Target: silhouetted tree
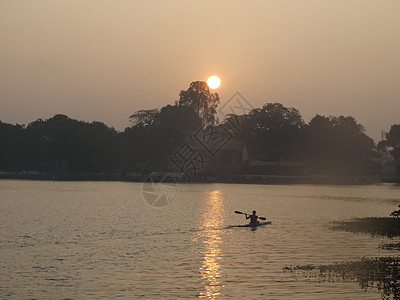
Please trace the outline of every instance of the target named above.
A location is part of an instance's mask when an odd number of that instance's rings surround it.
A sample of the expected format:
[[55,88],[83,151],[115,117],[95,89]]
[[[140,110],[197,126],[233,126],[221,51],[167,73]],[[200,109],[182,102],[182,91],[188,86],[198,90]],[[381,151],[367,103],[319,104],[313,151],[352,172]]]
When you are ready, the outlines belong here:
[[39,119],[29,124],[24,131],[23,135],[24,145],[23,149],[25,162],[24,168],[45,171],[90,171],[111,170],[114,166],[117,154],[115,147],[115,141],[117,133],[113,128],[107,127],[104,123],[98,122],[87,123],[71,119],[64,115],[57,115],[52,118],[45,120]]
[[150,109],[148,110],[140,110],[136,112],[129,117],[132,127],[150,127],[155,126],[159,124],[159,120],[160,110],[158,109]]
[[22,140],[24,130],[24,126],[20,125],[19,124],[15,125],[4,123],[0,121],[0,170],[11,170],[17,168],[23,163],[24,156],[22,150],[25,146]]
[[373,140],[365,134],[365,130],[363,126],[357,123],[353,117],[325,117],[317,115],[312,119],[308,125],[304,127],[304,146],[303,151],[305,159],[312,165],[314,171],[319,172],[333,174],[333,173],[342,175],[345,174],[358,175],[362,173],[371,172],[376,166],[372,163],[372,159],[376,156],[374,144]]
[[325,165],[329,165],[335,154],[336,149],[335,149],[333,140],[332,139],[334,132],[333,126],[329,118],[320,115],[316,115],[303,129],[304,135],[303,147],[302,149],[303,153],[303,157],[308,161],[312,163],[312,165],[317,172],[329,172],[329,168]]
[[386,134],[386,138],[388,145],[392,147],[396,147],[400,146],[400,124],[396,124],[391,126],[390,131]]
[[297,109],[293,108],[288,108],[279,103],[267,103],[261,108],[254,109],[246,116],[245,120],[239,121],[242,125],[242,136],[253,150],[262,154],[264,160],[276,160],[294,158],[298,156],[297,145],[299,138],[300,130],[304,123],[303,119]]
[[[174,105],[168,105],[160,109],[140,110],[130,116],[131,126],[120,133],[100,122],[89,123],[75,120],[60,114],[46,120],[38,119],[27,126],[7,124],[0,122],[0,170],[31,170],[57,172],[62,171],[87,172],[99,172],[117,170],[138,170],[139,166],[155,164],[161,161],[168,161],[168,156],[179,147],[186,138],[192,135],[195,130],[205,128],[228,133],[230,138],[236,138],[244,140],[251,159],[270,161],[283,160],[300,160],[305,162],[315,173],[361,175],[372,171],[375,167],[372,162],[376,154],[373,141],[365,133],[364,127],[351,117],[326,117],[317,115],[306,125],[297,109],[286,107],[279,103],[268,103],[243,115],[230,115],[222,124],[216,125],[216,110],[219,100],[218,94],[211,93],[206,83],[197,81],[192,83],[187,91],[181,91],[179,101]],[[400,160],[400,125],[393,125],[383,141],[378,144],[378,150],[389,149],[396,160]],[[396,167],[400,174],[400,163]]]
[[135,169],[135,165],[139,163],[146,163],[154,161],[162,154],[163,147],[162,146],[164,137],[160,133],[155,127],[151,128],[141,127],[127,127],[125,131],[119,134],[119,140],[121,155],[121,164],[123,169]]
[[170,135],[172,136],[174,135],[189,134],[200,127],[202,123],[200,118],[194,111],[191,107],[183,106],[177,106],[167,105],[161,109],[160,116],[159,116],[161,128]]
[[391,126],[390,130],[386,135],[386,140],[383,140],[379,143],[382,143],[382,146],[386,146],[386,149],[389,150],[390,154],[392,155],[396,162],[396,168],[395,170],[396,174],[400,176],[400,124],[395,124]]
[[167,105],[160,110],[156,109],[150,110],[142,110],[137,112],[131,116],[133,127],[126,128],[124,132],[120,134],[120,141],[122,149],[122,158],[126,165],[131,167],[136,164],[144,162],[150,164],[154,164],[165,159],[182,143],[183,139],[201,126],[201,120],[190,106],[177,106]]
[[396,160],[400,160],[400,125],[392,125],[389,132],[386,134],[386,138],[387,146],[392,148],[390,152],[392,155]]
[[197,115],[201,118],[203,126],[211,125],[215,125],[217,121],[216,116],[216,109],[220,101],[219,97],[217,93],[212,93],[206,83],[201,81],[196,81],[191,83],[189,89],[185,91],[183,90],[180,92],[179,97],[180,99],[176,103],[177,106],[188,106],[192,108]]
[[377,143],[376,148],[380,157],[382,156],[382,154],[386,152],[388,147],[387,141],[386,140],[382,140]]

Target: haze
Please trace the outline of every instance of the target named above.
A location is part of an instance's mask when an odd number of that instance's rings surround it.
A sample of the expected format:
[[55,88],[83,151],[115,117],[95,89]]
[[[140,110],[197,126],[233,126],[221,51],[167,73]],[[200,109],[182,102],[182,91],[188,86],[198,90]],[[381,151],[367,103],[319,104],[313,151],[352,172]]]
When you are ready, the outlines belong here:
[[160,108],[177,100],[179,91],[187,89],[192,81],[201,80],[206,81],[209,75],[218,75],[223,82],[218,90],[222,103],[238,90],[256,108],[267,102],[279,102],[288,107],[296,107],[307,123],[315,114],[352,116],[367,129],[367,134],[378,141],[382,130],[388,131],[391,125],[400,123],[400,1],[376,1],[365,0],[335,1],[306,0],[300,1],[108,1],[67,0],[30,1],[2,0],[0,4],[0,120],[4,122],[26,124],[39,118],[48,118],[59,112],[80,120],[90,121],[99,120],[122,131],[128,124],[128,116],[140,109]]

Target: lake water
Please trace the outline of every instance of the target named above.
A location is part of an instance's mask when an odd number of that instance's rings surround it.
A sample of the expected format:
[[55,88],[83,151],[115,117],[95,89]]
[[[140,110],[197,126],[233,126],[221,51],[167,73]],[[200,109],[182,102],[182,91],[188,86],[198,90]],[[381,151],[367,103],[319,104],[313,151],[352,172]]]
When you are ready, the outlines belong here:
[[[365,257],[397,255],[377,248],[381,242],[388,242],[387,238],[329,230],[328,226],[332,221],[371,216],[388,216],[400,200],[400,187],[391,185],[355,186],[196,184],[178,184],[173,198],[169,205],[162,207],[151,206],[142,195],[143,184],[118,182],[58,182],[1,180],[0,188],[0,299],[131,299],[135,298],[166,299],[192,298],[231,299],[381,299],[379,292],[363,291],[356,282],[322,282],[296,276],[292,273],[283,271],[283,267],[292,265],[323,264],[354,260]],[[244,216],[235,214],[235,210],[250,212],[254,209],[273,223],[255,230],[229,226],[247,223]]]

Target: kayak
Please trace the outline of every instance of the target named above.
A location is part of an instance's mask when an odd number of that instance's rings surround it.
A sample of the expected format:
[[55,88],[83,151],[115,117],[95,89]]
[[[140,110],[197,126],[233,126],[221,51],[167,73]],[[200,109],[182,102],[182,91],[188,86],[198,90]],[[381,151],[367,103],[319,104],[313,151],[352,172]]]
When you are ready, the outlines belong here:
[[252,224],[238,225],[234,227],[256,227],[260,226],[269,225],[271,224],[271,221],[267,221],[269,222],[260,222],[256,224]]

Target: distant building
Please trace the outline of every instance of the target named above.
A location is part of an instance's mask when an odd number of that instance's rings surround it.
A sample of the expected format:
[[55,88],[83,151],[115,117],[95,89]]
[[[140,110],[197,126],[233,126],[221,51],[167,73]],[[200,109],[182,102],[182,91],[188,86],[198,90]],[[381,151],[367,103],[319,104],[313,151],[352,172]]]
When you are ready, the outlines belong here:
[[[231,175],[239,175],[242,173],[244,165],[248,163],[248,155],[245,143],[241,140],[230,140],[222,149],[217,152],[215,156],[207,161],[204,171],[200,174],[203,176],[210,177],[223,177]],[[207,155],[206,153],[203,154]]]

